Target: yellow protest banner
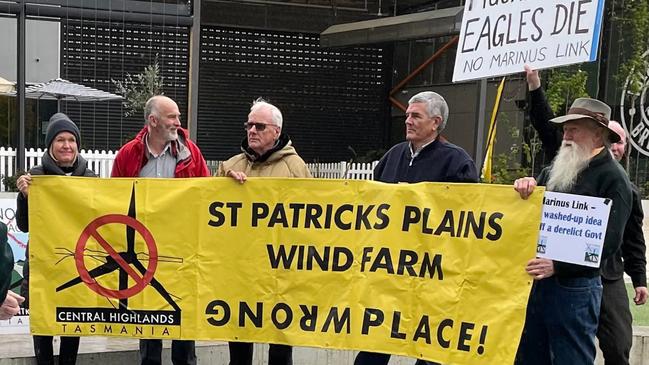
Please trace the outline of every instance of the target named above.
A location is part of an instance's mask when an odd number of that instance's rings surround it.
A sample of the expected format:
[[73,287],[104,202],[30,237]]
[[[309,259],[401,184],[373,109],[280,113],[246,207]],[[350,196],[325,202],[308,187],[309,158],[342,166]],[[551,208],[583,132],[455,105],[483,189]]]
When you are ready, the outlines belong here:
[[252,179],[241,185],[228,178],[169,179],[100,179],[36,176],[30,192],[31,325],[33,334],[124,336],[144,338],[236,340],[346,349],[359,349],[404,355],[451,364],[512,364],[522,329],[531,282],[523,267],[534,256],[540,220],[541,192],[523,201],[510,186],[423,183],[410,185],[357,181],[307,179]]

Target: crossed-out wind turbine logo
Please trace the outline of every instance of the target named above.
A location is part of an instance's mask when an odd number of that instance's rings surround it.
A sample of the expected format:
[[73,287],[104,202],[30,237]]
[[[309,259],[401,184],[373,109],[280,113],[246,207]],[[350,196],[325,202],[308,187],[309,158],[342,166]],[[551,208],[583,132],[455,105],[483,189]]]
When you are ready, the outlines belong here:
[[[79,275],[55,288],[58,293],[76,285],[83,283],[91,290],[105,298],[110,306],[89,308],[56,307],[56,321],[62,323],[63,332],[77,334],[86,333],[79,323],[102,323],[104,326],[90,326],[89,333],[96,334],[126,333],[137,336],[169,336],[169,326],[181,326],[181,310],[176,301],[180,298],[168,292],[154,275],[159,262],[182,263],[182,258],[159,255],[153,235],[136,217],[135,188],[134,183],[131,194],[128,215],[118,214],[108,214],[95,219],[81,232],[74,254],[63,248],[57,248],[59,254],[65,256],[57,264],[67,257],[74,256],[76,267]],[[129,309],[128,299],[139,293],[149,285],[155,289],[171,308],[166,310]],[[99,232],[100,227],[111,224],[125,225],[126,251],[118,252]],[[115,290],[99,282],[100,277],[118,271],[118,286]],[[143,239],[148,252],[136,252],[136,232]],[[89,239],[94,239],[103,250],[93,250],[87,247]],[[87,260],[100,261],[101,265],[88,269]],[[129,277],[134,284],[129,287]],[[69,326],[68,323],[76,323],[76,326]]]
[[643,154],[649,157],[649,107],[647,104],[647,91],[649,87],[649,50],[643,54],[644,62],[644,66],[642,70],[636,70],[632,71],[641,76],[642,81],[639,87],[639,93],[633,92],[631,87],[632,78],[628,77],[624,85],[620,105],[620,109],[621,121],[629,137],[629,140],[633,147]]

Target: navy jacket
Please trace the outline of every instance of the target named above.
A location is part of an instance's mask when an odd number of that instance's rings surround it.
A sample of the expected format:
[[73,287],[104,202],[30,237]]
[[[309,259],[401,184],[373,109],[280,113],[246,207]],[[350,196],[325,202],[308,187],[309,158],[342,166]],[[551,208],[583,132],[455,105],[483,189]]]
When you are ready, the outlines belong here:
[[416,157],[412,159],[408,142],[402,142],[392,147],[381,159],[374,170],[374,180],[389,183],[395,183],[404,182],[408,183],[427,182],[442,182],[457,183],[468,182],[473,183],[478,182],[477,170],[471,157],[461,148],[453,144],[437,139],[422,149]]

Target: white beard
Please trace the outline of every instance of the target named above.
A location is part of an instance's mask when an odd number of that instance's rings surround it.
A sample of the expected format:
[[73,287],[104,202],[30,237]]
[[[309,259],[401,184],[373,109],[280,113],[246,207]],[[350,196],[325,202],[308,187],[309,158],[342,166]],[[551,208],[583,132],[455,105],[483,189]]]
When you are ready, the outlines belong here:
[[567,141],[563,141],[558,153],[553,162],[549,172],[549,178],[546,186],[549,191],[566,192],[570,192],[576,181],[580,172],[587,167],[590,160],[594,144],[584,146],[580,146],[573,142]]

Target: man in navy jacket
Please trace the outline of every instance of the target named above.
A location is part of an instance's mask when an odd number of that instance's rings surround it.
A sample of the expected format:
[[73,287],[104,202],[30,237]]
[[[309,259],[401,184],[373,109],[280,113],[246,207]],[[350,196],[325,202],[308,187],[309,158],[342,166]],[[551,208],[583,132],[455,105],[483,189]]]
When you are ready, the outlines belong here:
[[[458,183],[474,183],[479,182],[475,164],[469,155],[460,147],[441,140],[439,137],[447,122],[449,110],[446,102],[442,96],[434,92],[427,91],[416,94],[409,101],[409,105],[406,111],[406,141],[393,146],[380,160],[374,171],[374,180],[389,183],[443,182]],[[356,358],[354,365],[387,365],[391,355],[378,353],[360,352]],[[422,360],[417,360],[417,365],[422,365],[428,363]]]

